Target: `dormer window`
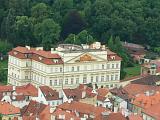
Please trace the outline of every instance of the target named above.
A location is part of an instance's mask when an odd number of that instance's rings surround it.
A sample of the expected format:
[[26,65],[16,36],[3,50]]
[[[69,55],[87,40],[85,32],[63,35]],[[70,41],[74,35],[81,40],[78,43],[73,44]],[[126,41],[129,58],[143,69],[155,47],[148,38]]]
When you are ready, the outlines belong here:
[[17,55],[19,53],[15,51],[14,54],[15,55]]
[[39,57],[39,60],[42,60],[42,57]]
[[115,56],[111,56],[111,59],[114,60],[115,60]]
[[53,59],[53,61],[54,63],[58,63],[58,59]]

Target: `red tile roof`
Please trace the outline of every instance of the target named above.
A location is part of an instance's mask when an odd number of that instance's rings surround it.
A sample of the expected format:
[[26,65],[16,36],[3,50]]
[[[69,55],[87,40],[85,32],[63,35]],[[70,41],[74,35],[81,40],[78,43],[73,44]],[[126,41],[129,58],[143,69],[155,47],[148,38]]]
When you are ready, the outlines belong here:
[[0,85],[0,92],[12,92],[13,90],[13,86]]
[[16,88],[16,92],[17,94],[21,94],[29,96],[36,97],[38,96],[38,89],[36,87],[29,83],[29,84],[22,86],[17,86]]
[[158,92],[154,93],[153,92],[150,96],[148,92],[148,95],[142,94],[137,95],[132,103],[133,104],[142,108],[148,108],[152,106],[153,105],[160,103],[160,93]]
[[[41,62],[45,64],[63,64],[63,62],[60,56],[59,55],[54,53],[54,54],[50,52],[52,51],[37,50],[35,48],[31,48],[29,49],[25,47],[21,47],[19,46],[13,49],[13,50],[8,53],[10,55],[18,58],[21,59],[32,59],[36,61]],[[59,62],[54,62],[53,59],[57,59],[58,61]],[[27,58],[26,54],[30,54],[28,55],[31,57]]]
[[75,111],[79,113],[80,114],[88,114],[86,115],[94,114],[96,118],[98,116],[103,112],[108,111],[110,111],[108,109],[101,107],[96,107],[93,105],[88,104],[74,101],[73,101],[70,103],[66,102],[58,106],[58,108],[63,109],[61,110],[71,111]]
[[160,86],[147,85],[135,84],[128,84],[128,85],[124,87],[124,90],[128,92],[128,94],[132,95],[136,96],[135,95],[146,92],[147,91],[151,91],[152,90],[156,91],[160,91]]
[[98,95],[106,97],[105,96],[109,93],[109,89],[107,88],[101,88],[97,89],[97,91]]
[[100,120],[128,120],[120,113],[110,113],[106,118],[104,117]]
[[143,120],[143,118],[139,115],[134,115],[132,114],[128,116],[129,120]]
[[157,120],[160,120],[160,103],[156,104],[150,107],[145,109],[143,112],[148,115],[151,116]]
[[0,114],[5,115],[19,114],[20,114],[20,108],[14,106],[6,102],[0,102]]
[[30,101],[29,105],[24,107],[21,111],[21,112],[23,119],[24,120],[35,120],[36,116],[37,117],[41,120],[51,120],[50,107],[41,103],[39,103],[35,101]]
[[79,120],[81,119],[77,116],[76,115],[74,112],[70,112],[64,111],[60,109],[56,109],[56,111],[52,114],[57,118],[55,119],[60,119],[61,114],[62,115],[65,116],[65,120],[69,120],[74,119],[75,120]]
[[[74,100],[79,101],[80,99],[84,99],[81,97],[87,98],[91,98],[96,96],[96,94],[92,93],[92,88],[88,87],[85,85],[80,85],[80,86],[74,89],[64,89],[63,91],[67,97],[68,98],[72,98]],[[85,96],[82,96],[83,92],[85,92]]]
[[107,55],[107,60],[110,61],[121,61],[123,59],[116,54],[114,55]]
[[46,99],[46,100],[50,101],[51,100],[59,100],[60,98],[59,97],[59,93],[55,90],[54,90],[47,86],[41,86],[39,87],[43,94]]

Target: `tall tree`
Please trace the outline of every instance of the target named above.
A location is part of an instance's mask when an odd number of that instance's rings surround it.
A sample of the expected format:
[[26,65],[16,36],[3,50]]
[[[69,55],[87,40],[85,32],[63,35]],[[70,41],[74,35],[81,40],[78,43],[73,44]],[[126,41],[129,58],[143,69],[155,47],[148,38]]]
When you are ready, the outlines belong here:
[[19,45],[30,45],[32,46],[36,44],[36,41],[33,41],[34,37],[33,39],[33,27],[32,18],[28,18],[27,16],[17,16],[16,19],[14,26],[15,36],[16,34],[16,40],[14,44]]
[[70,34],[73,33],[73,34],[77,34],[81,31],[86,27],[86,23],[84,19],[85,18],[82,18],[80,14],[79,15],[78,11],[74,11],[76,10],[70,12],[65,16],[64,21],[62,27],[62,37],[65,38]]
[[50,16],[51,12],[48,6],[44,3],[39,3],[37,4],[31,8],[31,16],[35,18],[36,18],[37,22],[42,22],[42,21]]
[[44,22],[36,24],[34,30],[34,34],[37,39],[37,40],[41,40],[38,42],[42,43],[42,44],[46,50],[48,50],[54,45],[52,44],[56,44],[58,42],[60,35],[60,30],[61,32],[60,26],[51,19],[47,19],[43,20],[43,21]]

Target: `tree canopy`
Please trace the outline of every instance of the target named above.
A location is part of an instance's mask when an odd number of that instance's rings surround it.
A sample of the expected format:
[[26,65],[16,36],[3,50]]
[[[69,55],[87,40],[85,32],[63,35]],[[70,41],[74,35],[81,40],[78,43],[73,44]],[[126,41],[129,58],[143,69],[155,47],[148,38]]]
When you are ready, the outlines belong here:
[[[44,40],[39,39],[35,33],[37,26],[42,25],[44,21],[49,19],[55,22],[54,24],[50,23],[48,24],[53,25],[52,30],[58,28],[59,38],[56,37],[56,42],[49,42],[45,43],[46,44],[51,44],[66,42],[66,39],[70,39],[67,37],[73,38],[73,34],[77,35],[84,30],[95,39],[103,43],[108,43],[110,36],[116,37],[117,36],[123,41],[138,43],[146,45],[151,45],[156,52],[160,45],[160,0],[149,1],[151,0],[88,0],[1,0],[0,9],[0,37],[2,40],[6,40],[15,46],[20,45],[24,45],[29,44],[33,46],[43,45],[44,43]],[[60,27],[55,27],[55,24],[59,26]],[[87,42],[82,40],[79,42]],[[48,32],[42,31],[46,33]]]

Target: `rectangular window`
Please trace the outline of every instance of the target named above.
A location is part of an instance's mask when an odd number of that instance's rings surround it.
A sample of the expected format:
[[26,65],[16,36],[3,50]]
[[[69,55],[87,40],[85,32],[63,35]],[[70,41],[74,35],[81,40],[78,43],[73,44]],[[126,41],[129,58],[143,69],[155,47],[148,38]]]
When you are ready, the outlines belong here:
[[96,76],[96,82],[100,81],[99,80],[99,76]]
[[92,75],[91,78],[91,84],[93,81],[94,77]]
[[101,76],[101,82],[104,82],[104,76]]
[[58,81],[56,80],[54,80],[54,85],[57,86]]
[[62,70],[62,67],[60,67],[60,72],[64,72]]
[[65,84],[68,84],[68,78],[65,79]]
[[109,75],[106,76],[106,81],[109,81]]
[[83,83],[87,83],[87,77],[85,76],[83,76]]
[[104,64],[102,64],[102,69],[106,69],[104,67]]
[[115,75],[115,80],[118,80],[118,75]]
[[111,81],[114,80],[114,75],[111,75]]
[[76,84],[79,84],[79,78],[76,78]]
[[81,70],[80,69],[79,65],[78,67],[77,65],[77,71]]
[[25,76],[25,79],[28,80],[28,76]]
[[52,80],[50,80],[50,86],[52,86]]
[[61,85],[63,80],[64,79],[59,79],[59,85]]
[[112,68],[114,68],[114,64],[112,64]]
[[71,84],[74,84],[74,78],[71,78]]
[[72,73],[74,71],[74,67],[72,67]]
[[119,68],[119,64],[117,62],[116,67],[117,68]]

